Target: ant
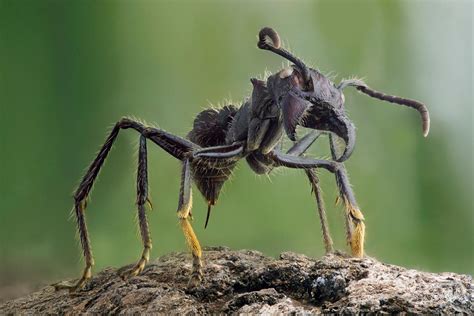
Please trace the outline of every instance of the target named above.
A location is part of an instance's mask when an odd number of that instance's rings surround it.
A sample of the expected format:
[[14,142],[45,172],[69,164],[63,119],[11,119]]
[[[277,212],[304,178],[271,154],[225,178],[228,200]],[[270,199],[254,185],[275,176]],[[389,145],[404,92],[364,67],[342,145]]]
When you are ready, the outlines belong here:
[[[207,226],[212,206],[216,203],[223,185],[240,159],[245,158],[251,169],[258,174],[269,174],[274,168],[283,167],[303,169],[311,185],[317,203],[326,252],[333,252],[333,244],[329,231],[316,169],[322,168],[334,174],[339,191],[339,198],[345,205],[346,240],[354,257],[363,257],[365,228],[364,217],[358,206],[348,178],[344,163],[352,154],[355,144],[355,127],[345,114],[343,89],[350,86],[373,98],[414,108],[421,114],[423,135],[428,136],[430,122],[428,110],[425,105],[417,101],[389,95],[374,90],[358,79],[343,80],[337,86],[317,70],[309,67],[301,60],[283,48],[278,33],[270,27],[260,29],[257,47],[272,52],[290,61],[292,65],[270,76],[264,81],[252,78],[253,91],[250,98],[244,101],[241,106],[227,105],[218,109],[206,109],[197,115],[192,129],[184,139],[158,128],[146,126],[141,122],[125,117],[117,122],[94,160],[88,169],[74,195],[74,207],[81,244],[85,260],[85,267],[81,278],[74,284],[57,284],[56,289],[68,288],[72,292],[81,289],[91,277],[94,263],[85,218],[85,211],[89,194],[103,164],[121,129],[133,129],[139,133],[137,188],[137,198],[138,218],[143,247],[141,258],[133,267],[121,276],[126,279],[142,272],[149,259],[152,246],[146,212],[146,203],[151,205],[148,194],[147,153],[147,139],[181,162],[182,170],[177,215],[188,246],[192,252],[193,262],[189,286],[196,287],[202,279],[201,247],[190,223],[192,204],[192,185],[193,181],[207,202],[208,207],[205,226]],[[303,155],[321,134],[329,134],[329,143],[332,156],[330,160],[314,159]],[[277,146],[285,135],[293,142],[293,146],[284,154]],[[299,140],[296,135],[297,124],[313,130]],[[341,138],[346,143],[342,154],[338,155],[334,136]]]

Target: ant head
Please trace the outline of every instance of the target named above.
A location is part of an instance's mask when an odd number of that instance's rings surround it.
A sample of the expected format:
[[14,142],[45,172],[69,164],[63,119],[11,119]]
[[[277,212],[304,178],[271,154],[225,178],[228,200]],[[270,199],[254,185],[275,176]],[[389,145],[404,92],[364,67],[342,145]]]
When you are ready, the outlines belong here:
[[294,64],[267,78],[267,88],[269,93],[282,112],[284,128],[288,137],[292,140],[296,141],[296,125],[315,129],[333,132],[345,141],[346,147],[343,154],[336,160],[345,161],[351,154],[355,144],[355,128],[346,115],[343,107],[344,97],[341,91],[335,87],[333,83],[318,71],[306,66],[304,62],[286,50],[280,47],[281,42],[278,33],[271,28],[265,26],[260,32],[257,46],[261,49],[268,50],[283,57]]

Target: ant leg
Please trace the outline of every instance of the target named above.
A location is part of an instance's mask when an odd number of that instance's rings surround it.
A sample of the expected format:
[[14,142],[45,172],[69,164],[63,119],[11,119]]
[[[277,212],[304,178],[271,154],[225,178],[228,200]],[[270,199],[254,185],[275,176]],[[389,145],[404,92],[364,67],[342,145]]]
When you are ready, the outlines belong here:
[[326,254],[333,252],[333,242],[329,230],[324,203],[322,196],[322,192],[319,184],[319,180],[316,173],[314,169],[306,169],[305,172],[309,180],[312,187],[312,192],[314,192],[317,204],[321,225]]
[[202,251],[198,240],[190,223],[190,214],[192,206],[192,182],[190,161],[186,159],[183,163],[180,189],[178,207],[177,211],[180,224],[182,229],[188,246],[192,253],[193,259],[192,273],[189,282],[189,287],[194,287],[198,286],[202,279],[202,264],[201,259]]
[[147,145],[145,136],[141,135],[139,145],[138,169],[137,176],[137,202],[139,226],[143,245],[143,251],[141,257],[132,269],[122,274],[122,278],[126,279],[137,275],[142,272],[145,266],[148,262],[150,258],[150,252],[152,248],[152,243],[149,231],[145,205],[148,201],[151,207],[151,203],[148,198],[148,184],[147,161]]
[[[339,196],[343,201],[345,208],[346,241],[351,248],[353,255],[357,257],[363,257],[364,253],[364,246],[365,230],[364,217],[357,204],[354,193],[351,187],[346,169],[343,163],[339,163],[339,167],[335,173],[336,182],[339,190]],[[331,153],[333,160],[337,157],[333,135],[329,135]]]
[[74,284],[66,281],[57,283],[53,285],[56,291],[63,289],[67,289],[71,292],[81,289],[85,284],[92,276],[92,266],[94,265],[94,261],[92,253],[90,246],[90,240],[89,240],[87,227],[85,221],[85,216],[84,212],[86,205],[86,201],[76,201],[74,207],[81,244],[85,260],[85,267],[82,274],[80,279]]
[[225,160],[229,161],[232,159],[236,160],[240,158],[244,151],[244,146],[243,142],[236,142],[229,145],[225,145],[209,147],[202,148],[194,151],[193,154],[194,157],[206,159],[206,158],[218,160]]
[[314,131],[311,131],[302,138],[296,142],[294,144],[287,152],[287,154],[296,156],[300,156],[304,154],[309,147],[323,134],[322,132],[317,130],[312,130]]
[[94,261],[90,244],[89,236],[85,220],[85,211],[89,194],[101,168],[121,129],[133,129],[152,141],[177,159],[182,160],[194,149],[200,147],[186,140],[156,128],[146,127],[139,122],[127,118],[123,118],[116,123],[96,157],[89,167],[74,195],[74,207],[81,244],[85,260],[85,266],[81,277],[75,285],[68,282],[62,282],[54,285],[56,290],[63,289],[68,289],[72,292],[81,289],[91,277]]
[[323,168],[329,171],[334,173],[339,166],[338,162],[320,159],[315,159],[304,157],[295,156],[291,154],[285,154],[275,150],[268,154],[268,157],[274,162],[276,166],[284,166],[290,168],[300,169],[304,169]]
[[92,275],[92,267],[94,263],[87,226],[85,220],[85,211],[87,204],[87,198],[94,181],[110,150],[114,142],[118,135],[120,128],[119,123],[117,123],[112,130],[98,154],[90,166],[86,174],[82,180],[74,195],[74,207],[80,240],[85,262],[85,266],[81,277],[76,284],[62,283],[54,285],[56,290],[64,289],[68,289],[73,292],[82,288]]
[[270,156],[277,165],[291,168],[304,169],[323,168],[335,174],[338,187],[339,187],[340,195],[344,202],[346,207],[346,224],[347,240],[351,248],[352,255],[356,257],[363,257],[364,253],[364,241],[365,231],[364,216],[358,207],[352,190],[350,186],[345,168],[343,164],[333,161],[314,159],[294,156],[286,154],[283,154],[277,151],[273,151]]
[[[318,214],[320,219],[323,236],[324,243],[325,247],[325,252],[329,253],[333,251],[333,242],[329,230],[324,203],[322,196],[322,191],[319,184],[319,180],[317,176],[316,171],[312,169],[306,169],[305,172],[310,182],[311,187],[313,192],[314,192],[318,210]],[[313,144],[322,133],[322,132],[315,130],[310,132],[297,142],[288,150],[287,154],[291,154],[297,156],[302,156],[307,149]]]

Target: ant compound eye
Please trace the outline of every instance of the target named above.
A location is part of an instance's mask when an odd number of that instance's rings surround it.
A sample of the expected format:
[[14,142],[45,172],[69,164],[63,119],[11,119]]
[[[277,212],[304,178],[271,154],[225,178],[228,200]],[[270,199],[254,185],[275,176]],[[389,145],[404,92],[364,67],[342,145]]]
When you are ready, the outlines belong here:
[[292,67],[288,67],[284,69],[279,72],[279,76],[281,80],[282,79],[289,77],[293,72],[293,68]]
[[345,97],[343,93],[341,93],[342,104],[346,103],[345,102]]

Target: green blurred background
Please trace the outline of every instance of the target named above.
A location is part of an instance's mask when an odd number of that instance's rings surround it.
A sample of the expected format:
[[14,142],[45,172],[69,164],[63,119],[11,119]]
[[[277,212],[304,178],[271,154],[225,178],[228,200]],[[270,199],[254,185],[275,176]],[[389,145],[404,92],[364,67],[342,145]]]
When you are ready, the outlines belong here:
[[[346,106],[358,129],[358,145],[347,165],[367,226],[367,254],[386,262],[424,270],[473,273],[473,196],[472,6],[471,2],[387,1],[344,2],[340,1],[293,2],[243,1],[238,2],[96,1],[2,1],[0,5],[0,110],[1,124],[0,279],[0,297],[10,297],[23,288],[78,276],[82,267],[74,219],[70,217],[73,190],[114,122],[124,115],[131,115],[144,119],[178,135],[185,135],[192,125],[193,117],[205,107],[231,99],[238,103],[251,92],[250,77],[281,69],[282,58],[256,49],[256,35],[261,26],[271,26],[280,32],[286,47],[337,81],[355,75],[362,77],[375,89],[424,101],[431,111],[432,129],[427,140],[422,137],[419,115],[413,110],[374,100],[350,90],[346,91]],[[314,200],[303,171],[279,170],[268,178],[255,176],[242,161],[231,182],[226,185],[207,229],[203,230],[206,205],[195,189],[194,226],[203,245],[226,245],[235,249],[252,248],[273,256],[283,251],[294,251],[317,257],[323,255],[323,245]],[[137,260],[142,250],[135,218],[135,181],[138,135],[131,131],[122,132],[93,191],[87,214],[97,271],[108,265],[120,266]],[[176,217],[180,164],[161,150],[150,145],[149,171],[151,196],[155,206],[149,217],[154,244],[153,257],[186,248]],[[330,225],[337,247],[345,249],[342,208],[335,206],[336,188],[332,176],[321,172]],[[327,140],[323,138],[312,153],[323,158],[328,155]]]

